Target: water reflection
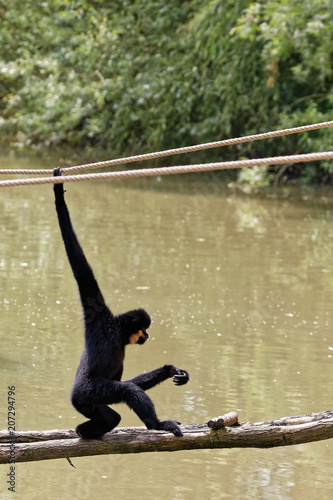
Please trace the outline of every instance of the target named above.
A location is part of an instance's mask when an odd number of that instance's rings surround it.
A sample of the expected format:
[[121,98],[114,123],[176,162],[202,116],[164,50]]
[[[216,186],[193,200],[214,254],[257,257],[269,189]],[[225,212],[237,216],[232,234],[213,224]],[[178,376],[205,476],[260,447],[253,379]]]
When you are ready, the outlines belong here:
[[[146,307],[153,319],[150,341],[144,346],[130,347],[127,352],[125,378],[170,361],[189,370],[192,379],[185,388],[177,388],[167,382],[150,391],[161,418],[176,418],[185,423],[201,423],[226,411],[237,410],[241,420],[263,420],[330,409],[333,397],[332,378],[332,262],[333,227],[331,206],[303,200],[249,199],[222,190],[218,183],[193,176],[181,176],[167,181],[141,180],[124,183],[87,183],[67,185],[67,200],[77,232],[110,306],[115,313],[139,306]],[[17,385],[18,427],[22,429],[73,428],[81,418],[69,404],[69,393],[83,345],[81,311],[76,286],[66,259],[55,215],[52,189],[48,186],[3,189],[0,201],[0,275],[1,349],[0,370],[5,399],[7,385]],[[89,498],[94,494],[132,499],[142,494],[161,499],[214,498],[246,498],[293,499],[315,495],[325,500],[331,498],[333,485],[329,467],[331,442],[327,441],[284,449],[264,450],[219,450],[84,458],[73,460],[78,469],[72,471],[66,461],[24,464],[18,468],[20,496],[33,499],[42,487],[48,498],[68,497]],[[139,425],[137,416],[121,405],[122,425]]]

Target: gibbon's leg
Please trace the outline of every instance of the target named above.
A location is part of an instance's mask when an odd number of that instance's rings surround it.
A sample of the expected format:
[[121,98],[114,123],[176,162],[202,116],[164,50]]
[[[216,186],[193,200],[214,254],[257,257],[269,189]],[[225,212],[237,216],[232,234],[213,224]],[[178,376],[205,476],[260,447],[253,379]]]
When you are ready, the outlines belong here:
[[[174,435],[179,437],[183,435],[177,424],[179,423],[171,420],[165,421],[160,421],[157,416],[153,402],[144,391],[144,390],[134,384],[130,383],[131,390],[127,390],[124,396],[124,401],[138,416],[141,419],[148,429],[165,430],[174,434]],[[128,388],[130,384],[125,383]]]
[[106,433],[115,428],[119,423],[121,419],[120,415],[106,405],[81,405],[77,403],[75,405],[76,409],[90,420],[81,424],[76,427],[76,431],[82,438],[99,439]]
[[[99,379],[90,382],[89,398],[85,395],[82,386],[75,389],[72,399],[73,405],[83,414],[94,421],[100,418],[100,414],[90,413],[91,411],[96,412],[95,408],[101,405],[115,404],[122,402],[126,403],[137,415],[142,421],[148,429],[165,430],[173,432],[175,436],[182,436],[181,430],[178,426],[176,421],[169,420],[162,422],[158,419],[154,405],[150,397],[140,387],[129,381],[119,381],[104,379]],[[104,429],[104,421],[103,424],[99,424],[97,431],[100,432]],[[94,424],[86,424],[84,429],[90,430]],[[79,405],[76,401],[80,401]]]

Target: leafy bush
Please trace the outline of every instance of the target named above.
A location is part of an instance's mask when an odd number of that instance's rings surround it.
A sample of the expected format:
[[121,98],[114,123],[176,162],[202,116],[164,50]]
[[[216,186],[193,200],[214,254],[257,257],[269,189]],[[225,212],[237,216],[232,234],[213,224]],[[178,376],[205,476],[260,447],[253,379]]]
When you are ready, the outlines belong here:
[[[0,0],[1,13],[0,75],[1,144],[33,149],[66,145],[88,151],[105,150],[113,155],[124,155],[211,141],[332,119],[333,94],[332,90],[333,14],[329,0],[263,0],[253,3],[248,0],[191,0],[186,2],[155,0],[138,0],[106,2],[102,0],[51,0],[42,2],[11,0]],[[236,159],[240,157],[258,157],[333,149],[333,129],[204,152],[200,159]],[[331,174],[330,162],[321,162],[320,167]]]

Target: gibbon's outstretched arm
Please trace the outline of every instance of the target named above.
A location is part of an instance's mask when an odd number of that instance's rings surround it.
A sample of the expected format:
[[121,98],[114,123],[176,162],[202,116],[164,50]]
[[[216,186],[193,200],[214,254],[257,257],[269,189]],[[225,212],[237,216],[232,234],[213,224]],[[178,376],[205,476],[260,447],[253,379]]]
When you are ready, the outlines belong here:
[[[82,303],[84,309],[88,308],[97,301],[98,305],[102,310],[105,302],[91,268],[85,256],[82,248],[78,240],[72,225],[68,209],[64,199],[64,193],[63,184],[54,184],[55,202],[60,228],[66,251],[74,276],[78,284]],[[59,167],[54,170],[54,176],[61,176],[61,170]]]
[[175,385],[183,385],[187,383],[189,379],[189,374],[185,370],[181,370],[172,365],[164,365],[164,366],[151,371],[146,373],[141,374],[130,379],[125,382],[131,382],[144,390],[147,390],[168,379],[172,377]]

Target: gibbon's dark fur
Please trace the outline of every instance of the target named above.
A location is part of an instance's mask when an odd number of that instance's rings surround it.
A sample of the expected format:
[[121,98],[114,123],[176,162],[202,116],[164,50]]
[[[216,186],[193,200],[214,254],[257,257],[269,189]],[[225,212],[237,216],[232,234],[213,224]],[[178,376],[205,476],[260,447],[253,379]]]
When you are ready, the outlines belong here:
[[[146,331],[150,325],[150,317],[144,309],[138,309],[114,316],[105,302],[91,268],[79,243],[71,223],[69,212],[65,202],[63,184],[55,184],[54,188],[56,209],[62,236],[70,264],[79,289],[84,314],[85,330],[85,345],[77,371],[71,394],[72,405],[89,420],[77,426],[76,431],[81,437],[98,439],[118,425],[121,419],[120,415],[107,405],[124,402],[132,409],[149,429],[165,430],[182,437],[178,422],[172,420],[160,421],[156,414],[154,404],[145,391],[171,377],[176,386],[188,383],[189,375],[185,370],[181,370],[172,365],[166,365],[128,380],[122,381],[125,346],[130,343],[143,344],[149,337]],[[58,168],[53,171],[55,176],[60,176],[62,171]]]

